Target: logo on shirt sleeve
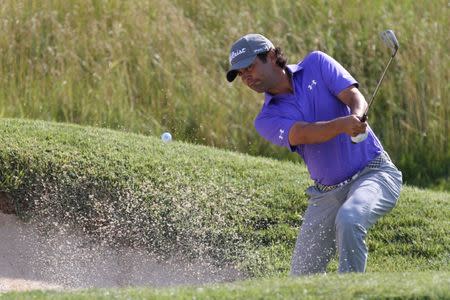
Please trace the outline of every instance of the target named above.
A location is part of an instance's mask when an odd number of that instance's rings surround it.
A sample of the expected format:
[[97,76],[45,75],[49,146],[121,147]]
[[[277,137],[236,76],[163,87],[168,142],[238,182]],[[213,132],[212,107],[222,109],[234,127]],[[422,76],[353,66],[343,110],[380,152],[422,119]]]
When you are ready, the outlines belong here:
[[278,136],[280,140],[283,140],[284,139],[284,135],[283,137],[285,131],[283,129],[279,129],[279,136]]
[[317,85],[317,81],[313,79],[309,85],[308,84],[308,88],[310,91],[314,88],[313,87]]

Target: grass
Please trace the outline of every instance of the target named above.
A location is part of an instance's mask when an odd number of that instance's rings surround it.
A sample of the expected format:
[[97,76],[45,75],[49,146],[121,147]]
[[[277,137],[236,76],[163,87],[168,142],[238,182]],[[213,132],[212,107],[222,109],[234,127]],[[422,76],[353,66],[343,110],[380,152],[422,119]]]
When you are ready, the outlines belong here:
[[[16,212],[24,219],[42,220],[42,231],[50,235],[62,225],[80,228],[94,241],[111,245],[144,248],[164,261],[175,254],[190,259],[211,259],[219,266],[233,265],[250,278],[284,275],[288,273],[291,254],[307,202],[304,192],[310,181],[303,165],[292,162],[285,162],[176,141],[166,144],[153,137],[96,128],[28,120],[0,119],[0,190],[7,192],[15,200]],[[377,223],[368,236],[369,255],[368,272],[391,272],[450,271],[449,193],[432,191],[406,186],[394,211]],[[333,261],[328,271],[335,272],[337,261]]]
[[[175,142],[165,145],[155,138],[91,128],[29,121],[3,120],[1,127],[1,173],[0,187],[17,200],[16,205],[19,214],[24,217],[51,218],[58,222],[68,223],[84,228],[99,239],[136,246],[146,246],[161,255],[172,255],[175,248],[187,255],[220,257],[226,261],[232,257],[239,258],[252,242],[271,245],[279,230],[283,235],[287,229],[290,239],[298,226],[299,210],[305,207],[303,194],[295,190],[300,187],[305,188],[308,181],[305,176],[291,178],[272,184],[270,178],[282,178],[287,170],[293,173],[306,174],[306,170],[299,164],[281,163],[205,147]],[[269,227],[275,232],[270,237],[261,233]],[[115,228],[123,228],[123,236],[118,236]],[[247,167],[250,160],[253,167]]]
[[420,272],[418,273],[382,273],[335,275],[319,275],[301,278],[277,278],[257,280],[249,280],[241,282],[208,286],[193,286],[159,289],[143,288],[111,289],[91,290],[67,292],[46,292],[10,293],[2,295],[3,299],[302,299],[446,299],[450,298],[450,272]]
[[338,59],[360,82],[363,93],[368,97],[372,92],[388,56],[377,34],[387,28],[394,29],[400,42],[400,50],[384,82],[370,116],[371,125],[401,169],[407,182],[419,186],[449,191],[450,144],[449,117],[449,32],[448,3],[444,1],[349,1],[290,1],[226,2],[215,0],[193,1],[166,0],[158,1],[50,1],[4,0],[0,5],[1,30],[0,43],[0,116],[47,120],[105,127],[156,136],[167,129],[178,140],[261,156],[298,161],[296,156],[270,145],[258,137],[251,124],[262,102],[261,96],[252,93],[240,84],[229,85],[225,80],[228,52],[231,43],[244,33],[261,32],[283,47],[291,63],[295,63],[312,50],[323,50]]

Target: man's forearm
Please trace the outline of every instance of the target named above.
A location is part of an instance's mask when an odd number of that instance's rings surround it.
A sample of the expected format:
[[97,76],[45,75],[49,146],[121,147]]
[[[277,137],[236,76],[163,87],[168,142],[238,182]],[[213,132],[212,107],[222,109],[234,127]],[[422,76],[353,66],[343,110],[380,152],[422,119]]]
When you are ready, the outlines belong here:
[[[364,101],[354,101],[350,107],[351,111],[351,113],[357,115],[358,117],[362,117],[366,111],[367,105],[368,104]],[[363,99],[365,98],[361,98]]]
[[350,109],[352,114],[354,114],[358,116],[358,117],[362,117],[363,115],[366,111],[368,105],[364,97],[361,93],[356,87],[353,86],[343,91],[339,94],[338,93],[338,98],[347,105]]
[[313,123],[299,122],[295,123],[291,129],[289,133],[289,140],[291,145],[308,144],[312,144],[325,142],[333,138],[342,132],[342,128],[338,124],[340,123],[339,118],[333,120]]
[[342,133],[345,133],[351,136],[356,136],[361,133],[365,132],[367,124],[360,121],[360,119],[364,114],[368,105],[364,97],[356,87],[352,86],[339,93],[338,98],[350,108],[352,115],[338,118],[328,121],[311,123],[303,122],[298,122],[294,124],[289,133],[289,141],[291,145],[324,143]]
[[313,144],[326,142],[340,134],[345,133],[351,136],[356,136],[361,133],[365,132],[367,125],[366,123],[360,122],[359,118],[355,115],[348,115],[350,116],[341,117],[328,121],[324,121],[312,123],[303,122],[299,121],[293,125],[289,132],[289,141],[292,146],[303,144]]

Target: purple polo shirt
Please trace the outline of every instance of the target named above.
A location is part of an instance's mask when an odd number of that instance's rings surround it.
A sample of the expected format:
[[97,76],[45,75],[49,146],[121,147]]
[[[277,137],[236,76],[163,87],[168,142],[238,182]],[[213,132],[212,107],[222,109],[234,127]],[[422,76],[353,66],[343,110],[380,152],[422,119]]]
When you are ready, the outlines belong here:
[[383,151],[382,145],[369,126],[367,128],[369,134],[366,140],[357,144],[352,144],[349,134],[340,134],[327,142],[316,144],[305,144],[294,146],[289,145],[288,137],[291,127],[298,121],[311,123],[330,120],[351,114],[350,108],[336,97],[339,93],[352,85],[358,86],[358,82],[333,58],[320,51],[315,51],[308,54],[298,65],[288,65],[288,69],[292,74],[293,93],[273,95],[265,93],[265,102],[254,122],[255,127],[258,133],[267,140],[274,144],[285,147],[298,153],[303,159],[313,181],[326,185],[333,185],[341,182],[351,177],[366,166],[369,162]]

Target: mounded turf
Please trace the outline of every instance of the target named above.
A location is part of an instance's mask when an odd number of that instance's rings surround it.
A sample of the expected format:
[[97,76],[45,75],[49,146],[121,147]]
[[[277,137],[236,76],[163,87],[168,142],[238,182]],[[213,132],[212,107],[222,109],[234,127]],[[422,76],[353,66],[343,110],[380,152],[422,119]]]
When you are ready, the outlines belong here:
[[[131,247],[140,247],[157,254],[163,260],[177,254],[187,259],[210,259],[220,266],[234,265],[253,281],[215,287],[151,291],[147,293],[175,294],[181,299],[195,293],[207,298],[222,298],[246,297],[261,298],[292,297],[304,291],[301,283],[311,286],[305,292],[321,297],[319,287],[331,296],[339,290],[350,290],[348,295],[361,298],[416,297],[414,291],[431,298],[448,294],[448,288],[450,247],[449,222],[449,193],[405,187],[397,207],[371,230],[367,240],[370,251],[367,275],[314,277],[296,280],[283,278],[288,272],[291,253],[307,201],[304,190],[310,183],[305,168],[300,164],[250,156],[176,141],[165,144],[157,138],[96,128],[36,121],[0,119],[0,187],[14,202],[16,213],[25,220],[52,219],[43,229],[51,234],[53,226],[64,224],[83,229],[92,241]],[[140,290],[124,291],[110,291],[114,295],[146,293]],[[92,293],[99,297],[104,296],[105,290]],[[334,272],[337,264],[333,261],[329,271]],[[259,277],[282,277],[259,281]],[[262,292],[257,292],[255,287],[261,287]],[[410,289],[411,282],[417,289]],[[332,280],[327,288],[326,280]],[[398,272],[409,272],[405,276]]]

